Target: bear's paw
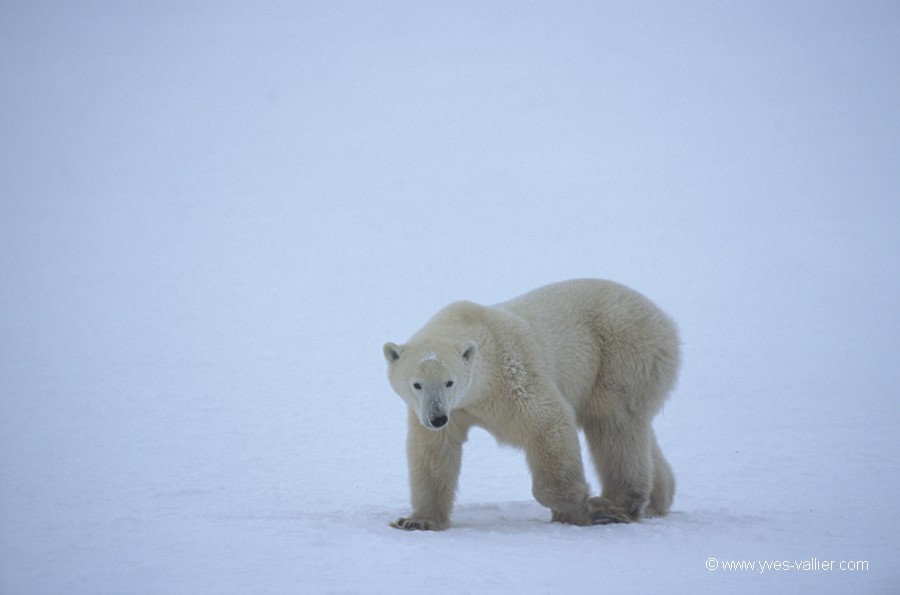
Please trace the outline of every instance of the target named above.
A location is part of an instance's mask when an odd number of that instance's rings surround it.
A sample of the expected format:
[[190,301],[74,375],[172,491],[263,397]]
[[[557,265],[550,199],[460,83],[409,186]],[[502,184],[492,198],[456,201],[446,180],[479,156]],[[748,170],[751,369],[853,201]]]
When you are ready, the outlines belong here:
[[450,524],[447,522],[442,522],[431,519],[416,517],[406,518],[402,517],[391,523],[391,527],[398,529],[409,531],[438,531],[446,529]]

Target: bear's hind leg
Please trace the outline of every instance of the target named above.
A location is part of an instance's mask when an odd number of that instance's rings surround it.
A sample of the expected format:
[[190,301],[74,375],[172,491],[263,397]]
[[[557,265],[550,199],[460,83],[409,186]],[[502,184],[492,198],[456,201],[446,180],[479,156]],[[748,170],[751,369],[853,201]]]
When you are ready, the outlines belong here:
[[602,484],[601,496],[589,499],[590,520],[595,524],[603,524],[638,521],[651,499],[654,470],[653,459],[652,428],[645,422],[627,423],[607,419],[590,421],[584,425],[584,430],[594,463]]
[[653,441],[653,485],[648,505],[645,511],[646,516],[663,516],[667,514],[671,506],[675,490],[675,481],[673,473],[659,446],[654,433],[652,437]]

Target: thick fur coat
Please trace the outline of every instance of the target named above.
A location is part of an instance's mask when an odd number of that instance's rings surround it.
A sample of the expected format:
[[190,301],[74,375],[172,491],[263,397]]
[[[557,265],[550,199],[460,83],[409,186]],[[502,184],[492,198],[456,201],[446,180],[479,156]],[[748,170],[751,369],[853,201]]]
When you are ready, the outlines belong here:
[[[613,282],[598,280],[573,280],[546,286],[492,307],[457,301],[441,310],[404,345],[386,343],[384,350],[391,385],[409,407],[407,450],[413,512],[392,525],[407,530],[439,530],[448,528],[460,469],[462,446],[472,425],[484,428],[502,442],[523,448],[531,471],[534,498],[552,511],[551,520],[579,525],[637,521],[644,515],[666,515],[676,489],[672,471],[659,447],[651,423],[676,382],[679,365],[679,340],[674,323],[657,307],[640,293]],[[599,497],[590,497],[581,458],[577,428],[583,429],[603,489]]]

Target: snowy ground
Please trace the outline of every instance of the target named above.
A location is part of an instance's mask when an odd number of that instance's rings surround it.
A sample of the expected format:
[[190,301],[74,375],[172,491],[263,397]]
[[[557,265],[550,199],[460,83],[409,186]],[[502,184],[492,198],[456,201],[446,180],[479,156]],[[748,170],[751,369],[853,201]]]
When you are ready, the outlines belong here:
[[[0,593],[260,593],[665,592],[896,593],[900,588],[898,363],[900,359],[900,10],[896,2],[446,3],[65,3],[1,0],[0,10]],[[617,279],[646,293],[679,321],[686,352],[682,380],[655,427],[680,483],[672,515],[632,525],[583,528],[556,525],[533,499],[523,456],[476,432],[466,450],[453,529],[432,534],[396,532],[387,523],[407,511],[403,405],[386,384],[381,344],[405,339],[442,305],[459,297],[492,304],[550,281],[586,276]],[[727,570],[731,561],[757,563],[753,570]],[[818,571],[793,567],[816,558]]]

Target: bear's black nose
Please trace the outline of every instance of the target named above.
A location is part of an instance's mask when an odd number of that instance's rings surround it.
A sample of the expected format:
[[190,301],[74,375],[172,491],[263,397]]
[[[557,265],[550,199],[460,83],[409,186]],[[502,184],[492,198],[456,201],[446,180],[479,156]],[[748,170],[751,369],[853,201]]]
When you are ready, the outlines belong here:
[[444,426],[448,421],[448,417],[445,415],[441,415],[430,419],[430,422],[434,428],[439,428]]

